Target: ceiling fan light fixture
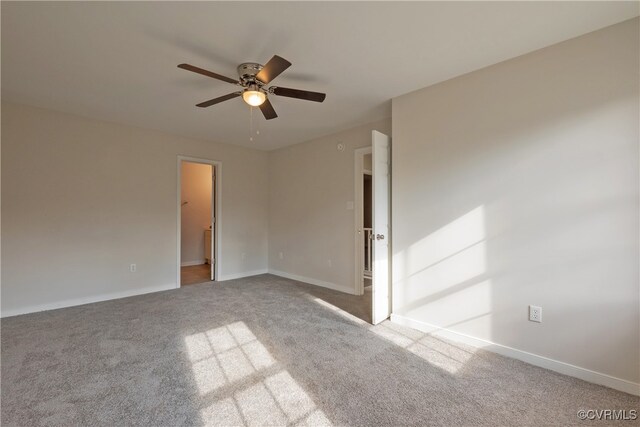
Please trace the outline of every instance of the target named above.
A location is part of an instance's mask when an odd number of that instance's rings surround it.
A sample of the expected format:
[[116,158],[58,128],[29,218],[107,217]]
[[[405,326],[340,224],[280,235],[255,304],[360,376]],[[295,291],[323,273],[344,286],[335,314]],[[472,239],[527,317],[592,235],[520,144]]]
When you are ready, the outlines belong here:
[[263,104],[266,100],[266,94],[263,92],[250,87],[243,92],[242,96],[244,101],[250,106],[257,107]]
[[275,54],[264,66],[258,63],[250,62],[240,64],[237,68],[238,80],[233,79],[186,63],[178,64],[179,68],[241,87],[234,92],[196,104],[200,108],[206,108],[234,98],[242,96],[244,102],[252,107],[260,107],[261,113],[267,121],[278,117],[269,99],[271,95],[298,99],[308,101],[321,102],[325,100],[326,94],[317,92],[275,86],[265,87],[290,66],[290,62]]

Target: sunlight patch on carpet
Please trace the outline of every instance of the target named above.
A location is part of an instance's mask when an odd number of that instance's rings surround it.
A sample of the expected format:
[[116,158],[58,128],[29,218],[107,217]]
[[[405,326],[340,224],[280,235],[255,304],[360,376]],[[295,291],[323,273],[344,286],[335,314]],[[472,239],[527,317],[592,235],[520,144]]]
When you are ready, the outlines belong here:
[[185,337],[186,351],[192,364],[193,376],[201,396],[215,400],[200,411],[203,423],[207,425],[332,425],[324,413],[319,409],[311,398],[286,370],[279,369],[275,359],[242,321]]

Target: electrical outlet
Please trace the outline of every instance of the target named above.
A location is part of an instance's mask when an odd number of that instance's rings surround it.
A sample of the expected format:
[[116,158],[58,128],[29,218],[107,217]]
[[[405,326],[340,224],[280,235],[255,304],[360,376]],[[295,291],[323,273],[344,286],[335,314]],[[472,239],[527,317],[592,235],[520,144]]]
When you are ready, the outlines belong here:
[[280,252],[279,255],[279,259],[283,259],[284,257],[284,256],[283,252]]
[[542,321],[542,307],[530,305],[529,308],[529,320],[533,322],[536,322],[541,323]]
[[328,259],[327,262],[328,267],[332,267],[332,260]]
[[130,271],[131,273],[135,273],[137,269],[137,268],[136,264],[130,264]]

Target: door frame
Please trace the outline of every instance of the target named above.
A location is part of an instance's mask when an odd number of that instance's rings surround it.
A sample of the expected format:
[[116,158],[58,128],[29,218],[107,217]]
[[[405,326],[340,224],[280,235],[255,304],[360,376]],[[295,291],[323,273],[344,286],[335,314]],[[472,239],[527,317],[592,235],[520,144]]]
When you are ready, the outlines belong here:
[[364,284],[362,276],[362,267],[364,263],[364,248],[362,247],[363,225],[364,215],[363,211],[364,193],[363,176],[365,171],[364,166],[364,156],[367,154],[372,154],[372,145],[354,150],[355,157],[354,200],[354,231],[355,261],[354,288],[357,295],[364,295]]
[[222,199],[221,195],[222,179],[222,162],[214,160],[178,155],[177,158],[177,187],[176,191],[177,221],[177,262],[176,260],[177,269],[176,288],[181,288],[181,169],[182,161],[211,165],[214,169],[215,176],[214,187],[212,185],[212,200],[214,204],[215,211],[213,212],[215,220],[212,228],[215,240],[214,257],[214,269],[215,281],[219,281],[221,268],[220,256],[221,250],[221,243],[220,232],[222,220],[221,215],[221,205]]

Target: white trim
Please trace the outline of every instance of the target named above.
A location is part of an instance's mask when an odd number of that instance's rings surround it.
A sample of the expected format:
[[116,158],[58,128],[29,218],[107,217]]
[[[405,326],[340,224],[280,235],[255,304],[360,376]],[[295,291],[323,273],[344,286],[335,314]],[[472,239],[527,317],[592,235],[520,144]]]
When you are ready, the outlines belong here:
[[220,280],[221,262],[220,254],[221,252],[221,235],[220,231],[222,228],[222,199],[221,195],[222,183],[222,163],[218,161],[187,156],[177,155],[177,182],[176,195],[177,217],[177,258],[176,267],[178,265],[175,288],[181,288],[181,274],[180,270],[181,262],[181,165],[182,161],[212,165],[215,169],[215,190],[215,199],[214,228],[215,241],[214,270],[216,280]]
[[289,279],[298,281],[313,285],[327,288],[349,294],[356,295],[353,289],[346,287],[333,283],[298,275],[280,271],[271,269],[269,269],[267,273]]
[[180,266],[183,267],[189,266],[202,265],[206,264],[205,260],[198,260],[196,261],[189,261],[181,262]]
[[474,337],[428,323],[391,313],[391,322],[410,327],[434,335],[440,336],[447,339],[460,342],[505,356],[520,360],[524,362],[589,382],[605,386],[634,395],[640,395],[640,384],[559,361],[478,338]]
[[363,174],[365,173],[364,166],[364,155],[372,153],[372,147],[370,146],[354,150],[355,171],[354,178],[354,242],[355,254],[354,277],[354,289],[356,295],[364,295],[364,285],[362,275],[364,260],[364,253],[362,245],[363,215]]
[[268,269],[259,269],[261,270],[256,270],[252,271],[236,273],[228,274],[220,277],[219,281],[223,281],[232,280],[248,277],[255,276],[268,273]]
[[89,296],[51,303],[43,304],[15,309],[3,310],[0,317],[5,318],[25,314],[51,310],[77,306],[93,303],[123,298],[174,289],[173,284],[159,286],[153,286],[122,291],[112,293]]

